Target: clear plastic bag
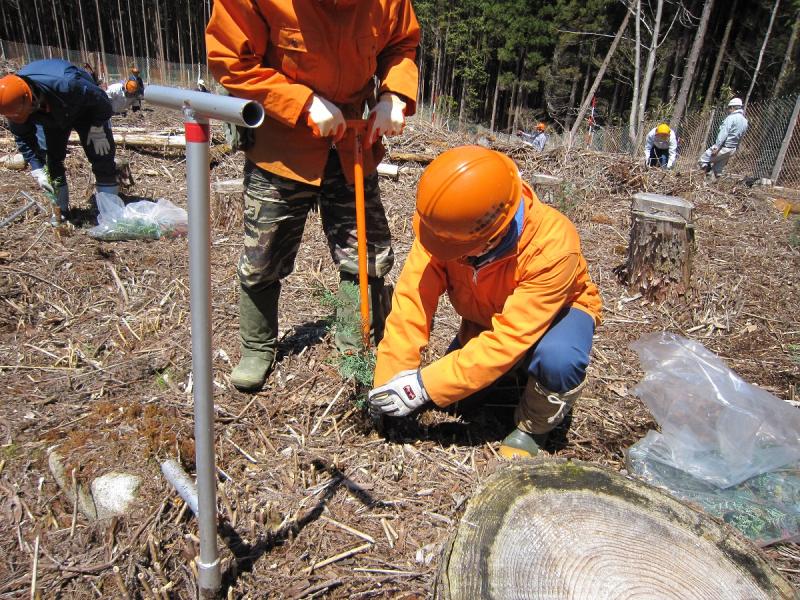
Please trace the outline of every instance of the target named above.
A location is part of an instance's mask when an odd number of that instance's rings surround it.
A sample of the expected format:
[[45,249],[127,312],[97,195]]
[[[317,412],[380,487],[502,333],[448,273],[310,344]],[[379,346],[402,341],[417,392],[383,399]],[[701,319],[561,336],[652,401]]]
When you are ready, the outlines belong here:
[[800,461],[800,411],[762,389],[748,383],[727,367],[721,359],[698,343],[674,334],[665,332],[645,336],[630,346],[637,352],[646,375],[632,391],[646,403],[661,428],[661,433],[651,431],[632,448],[647,458],[672,467],[721,488],[730,487],[753,477]]
[[185,235],[188,230],[188,216],[186,210],[163,198],[155,202],[144,200],[124,204],[122,200],[114,194],[98,193],[96,199],[99,212],[97,225],[88,231],[90,236],[104,241],[167,238]]
[[723,489],[655,460],[645,447],[634,445],[627,452],[627,464],[629,471],[652,485],[664,488],[680,500],[696,504],[706,512],[721,519],[736,528],[760,546],[787,541],[800,541],[800,464],[757,475],[737,485]]

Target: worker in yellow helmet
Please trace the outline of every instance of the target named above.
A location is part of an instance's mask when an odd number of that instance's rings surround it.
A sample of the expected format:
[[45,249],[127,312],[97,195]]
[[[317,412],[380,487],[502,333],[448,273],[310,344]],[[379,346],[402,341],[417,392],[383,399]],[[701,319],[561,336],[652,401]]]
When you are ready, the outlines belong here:
[[[506,155],[478,146],[464,146],[444,152],[429,165],[420,179],[413,225],[416,236],[395,290],[383,340],[378,347],[373,390],[368,394],[372,414],[405,417],[429,401],[440,407],[451,405],[487,388],[507,372],[522,372],[528,379],[515,413],[516,428],[504,439],[499,453],[506,457],[535,455],[546,443],[548,434],[564,420],[584,387],[594,330],[600,314],[601,300],[596,285],[591,281],[574,224],[556,209],[542,204],[520,175],[514,162]],[[433,319],[441,295],[445,293],[462,319],[459,332],[446,355],[423,367],[420,353],[429,342]]]
[[674,131],[665,122],[650,130],[647,135],[645,143],[645,164],[648,166],[656,166],[669,169],[673,168],[677,155],[677,139]]

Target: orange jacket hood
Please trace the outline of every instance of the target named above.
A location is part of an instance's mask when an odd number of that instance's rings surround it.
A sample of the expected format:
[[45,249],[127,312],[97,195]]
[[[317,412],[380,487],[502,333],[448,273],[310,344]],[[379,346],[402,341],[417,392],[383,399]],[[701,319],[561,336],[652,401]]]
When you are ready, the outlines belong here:
[[[255,131],[255,143],[247,152],[247,157],[263,169],[291,179],[319,185],[331,145],[331,138],[315,138],[305,121],[304,109],[313,92],[337,104],[347,118],[362,118],[367,101],[374,99],[373,75],[378,77],[378,93],[391,92],[403,97],[407,104],[406,116],[415,114],[418,72],[414,57],[421,33],[410,0],[319,0],[298,2],[291,0],[216,0],[206,31],[209,67],[217,80],[234,96],[254,100],[262,104],[266,113],[265,123]],[[351,135],[337,145],[345,175],[351,180],[353,169],[353,139]],[[364,152],[364,173],[372,174],[384,153],[384,147],[379,143]]]
[[597,288],[590,279],[587,264],[581,252],[578,234],[570,220],[553,208],[542,204],[527,184],[523,188],[524,210],[523,227],[515,250],[476,270],[458,260],[442,262],[434,258],[415,240],[397,283],[383,339],[378,348],[374,384],[380,386],[401,371],[420,367],[422,350],[429,342],[432,320],[441,294],[447,292],[453,306],[462,319],[459,337],[462,347],[444,356],[422,369],[423,382],[432,400],[439,406],[449,405],[489,385],[512,368],[545,333],[556,316],[565,306],[581,309],[598,321],[601,310],[601,299]]

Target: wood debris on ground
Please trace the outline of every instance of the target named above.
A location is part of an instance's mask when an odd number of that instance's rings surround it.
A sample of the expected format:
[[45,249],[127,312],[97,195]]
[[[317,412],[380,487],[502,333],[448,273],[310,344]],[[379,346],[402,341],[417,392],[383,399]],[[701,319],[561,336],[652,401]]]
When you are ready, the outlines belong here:
[[[85,224],[58,239],[39,212],[29,210],[4,229],[0,241],[0,541],[0,598],[30,595],[33,565],[40,597],[195,597],[196,521],[160,474],[159,460],[175,457],[191,470],[193,455],[187,240],[97,242],[85,235],[92,221],[93,178],[81,150],[72,146],[66,162],[73,203]],[[311,214],[294,273],[285,280],[281,297],[279,361],[263,392],[254,396],[236,392],[228,376],[239,355],[236,264],[241,244],[241,198],[237,193],[213,196],[211,269],[216,426],[224,584],[231,597],[262,598],[351,598],[428,597],[441,553],[476,486],[499,466],[496,448],[511,425],[513,399],[501,391],[489,400],[499,407],[451,411],[426,410],[417,418],[376,432],[354,403],[354,387],[339,376],[320,292],[338,285],[317,214]],[[389,279],[396,279],[413,237],[411,222],[416,184],[427,159],[456,144],[484,143],[513,156],[527,179],[538,173],[560,177],[564,183],[547,199],[576,223],[592,275],[604,296],[604,320],[596,335],[586,392],[573,413],[570,429],[556,436],[555,455],[623,469],[625,450],[656,425],[643,404],[630,391],[642,374],[629,344],[644,333],[666,329],[695,338],[725,359],[742,377],[787,400],[796,399],[800,368],[800,253],[792,220],[732,176],[710,186],[696,173],[646,170],[632,159],[584,151],[539,153],[481,136],[445,132],[413,119],[402,136],[389,141],[389,156],[402,156],[399,181],[380,181],[398,259]],[[626,291],[612,270],[625,260],[631,195],[640,191],[682,196],[696,205],[697,248],[691,296],[656,305]],[[60,493],[47,468],[48,451],[55,446],[81,482],[113,469],[142,475],[139,503],[131,516],[93,524],[74,512],[69,498]],[[181,149],[121,150],[136,183],[128,194],[186,205],[185,164]],[[425,361],[441,355],[457,330],[458,318],[443,299]],[[772,563],[797,585],[800,581],[800,546],[785,544],[765,550]],[[179,118],[146,109],[120,120],[125,126],[180,130]],[[7,200],[20,190],[38,194],[26,171],[3,171],[0,193]],[[242,153],[217,155],[211,180],[240,178]],[[23,205],[20,197],[0,204],[0,221]]]

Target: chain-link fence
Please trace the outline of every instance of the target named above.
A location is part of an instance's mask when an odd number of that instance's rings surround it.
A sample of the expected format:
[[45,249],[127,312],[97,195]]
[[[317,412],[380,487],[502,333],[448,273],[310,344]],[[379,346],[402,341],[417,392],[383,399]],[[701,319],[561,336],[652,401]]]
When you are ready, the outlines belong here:
[[206,64],[196,64],[168,62],[146,57],[128,56],[106,53],[80,51],[0,40],[0,59],[12,62],[21,66],[35,60],[53,58],[62,58],[80,66],[88,63],[94,69],[95,73],[106,85],[127,78],[131,66],[137,66],[145,83],[149,83],[194,88],[199,77],[209,81],[209,73]]
[[[728,164],[726,171],[744,176],[763,178],[772,178],[782,145],[788,144],[776,183],[783,185],[800,185],[800,131],[794,131],[797,119],[795,108],[798,101],[797,95],[758,103],[750,103],[745,112],[749,125],[737,151]],[[694,168],[700,155],[715,142],[721,124],[728,113],[724,104],[705,111],[686,115],[676,131],[679,140],[677,167],[687,169]],[[579,139],[595,150],[611,153],[630,154],[632,146],[626,126],[600,127],[589,136],[586,131]],[[644,137],[662,121],[647,120],[641,138],[634,153],[644,159]]]
[[[800,126],[796,130],[798,95],[765,102],[749,104],[746,111],[749,127],[736,152],[726,167],[727,172],[752,177],[772,179],[777,171],[776,183],[782,185],[800,185]],[[721,124],[728,113],[725,104],[700,112],[687,114],[677,130],[678,148],[677,168],[688,169],[696,168],[698,159],[707,148],[714,144]],[[627,126],[596,127],[591,133],[586,127],[578,134],[573,147],[587,147],[601,152],[639,156],[644,160],[644,140],[649,131],[663,121],[648,118],[634,152]],[[474,135],[489,134],[496,139],[512,143],[521,143],[521,139],[515,135],[501,132],[491,132],[479,125],[460,123],[452,116],[436,114],[427,106],[418,108],[418,118],[433,122],[437,126],[449,131],[460,131]],[[558,148],[564,144],[566,138],[551,129],[546,149]],[[784,146],[783,158],[778,158]]]

